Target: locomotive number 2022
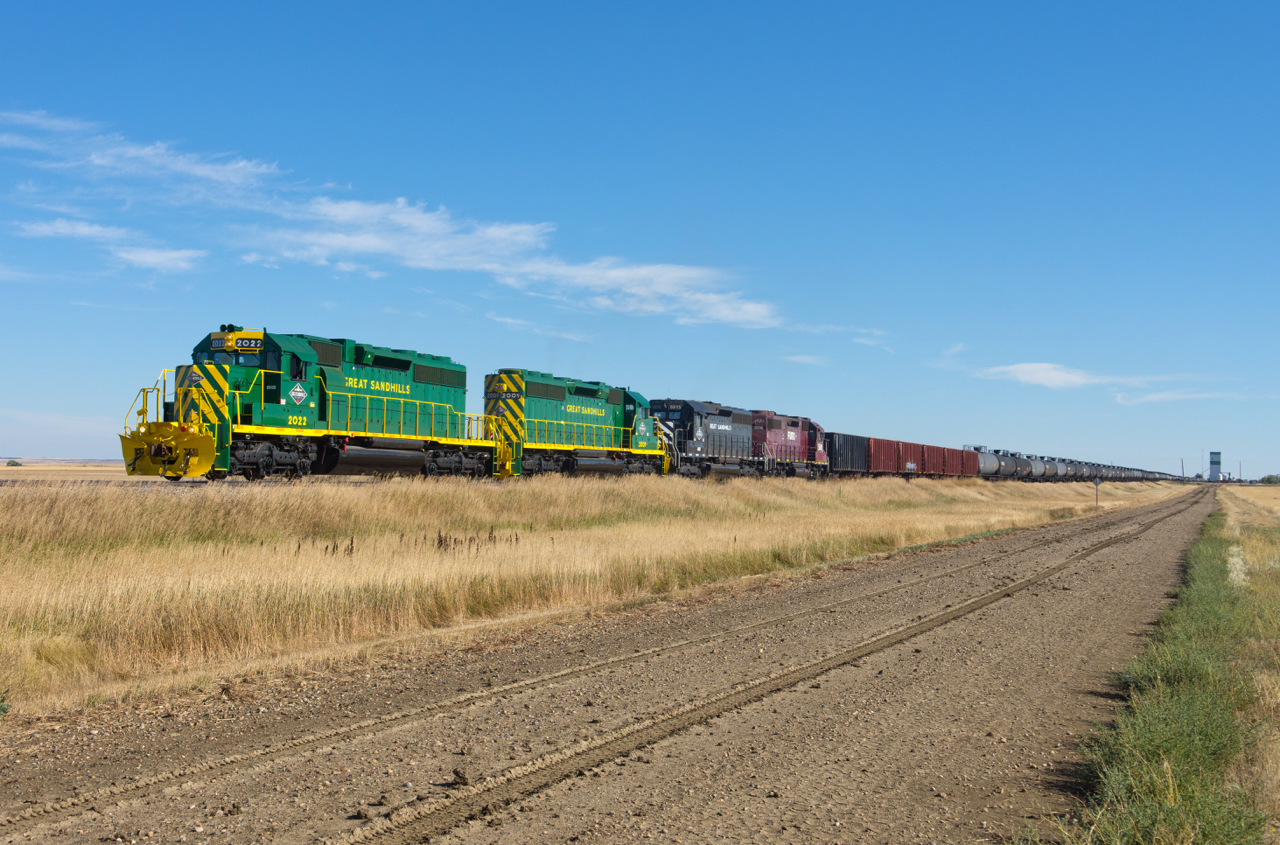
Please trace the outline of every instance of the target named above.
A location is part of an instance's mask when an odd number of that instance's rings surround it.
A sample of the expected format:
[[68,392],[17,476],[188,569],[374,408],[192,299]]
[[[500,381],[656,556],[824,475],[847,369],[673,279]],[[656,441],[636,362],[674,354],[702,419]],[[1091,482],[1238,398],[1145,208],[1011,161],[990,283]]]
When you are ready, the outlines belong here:
[[288,415],[288,425],[296,425],[303,426],[307,425],[307,418],[303,416]]

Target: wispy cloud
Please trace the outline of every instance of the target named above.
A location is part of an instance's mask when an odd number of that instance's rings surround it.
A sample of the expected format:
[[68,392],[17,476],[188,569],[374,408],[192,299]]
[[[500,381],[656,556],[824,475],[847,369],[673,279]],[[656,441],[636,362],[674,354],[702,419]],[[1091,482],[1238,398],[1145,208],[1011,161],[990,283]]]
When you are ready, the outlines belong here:
[[72,301],[70,304],[74,306],[101,310],[105,310],[129,312],[156,312],[170,310],[163,307],[126,305],[114,304],[104,304],[85,301]]
[[1130,397],[1120,393],[1115,394],[1116,401],[1125,405],[1132,405],[1156,402],[1207,400],[1243,401],[1245,397],[1239,394],[1233,393],[1194,392],[1189,390],[1171,390]]
[[0,264],[0,281],[28,281],[39,277],[34,274],[28,273],[2,264]]
[[956,343],[943,352],[943,357],[952,357],[970,349],[964,343]]
[[1006,379],[1053,389],[1072,388],[1098,384],[1121,384],[1139,386],[1156,381],[1170,380],[1179,376],[1120,376],[1100,375],[1051,363],[1022,363],[981,369],[974,372],[979,378]]
[[530,321],[503,316],[493,312],[487,312],[485,316],[491,320],[518,329],[530,331],[539,335],[584,343],[591,342],[594,336],[584,334],[560,331],[552,328],[538,325]]
[[50,221],[19,223],[19,232],[28,237],[58,237],[89,240],[112,244],[109,251],[118,258],[135,267],[165,272],[187,271],[194,267],[196,260],[207,255],[207,251],[191,249],[165,249],[142,246],[121,245],[119,241],[140,240],[139,234],[122,227],[103,226],[85,221],[60,218]]
[[979,377],[993,379],[1005,379],[1057,389],[1069,387],[1079,387],[1090,384],[1105,383],[1107,379],[1079,370],[1071,369],[1058,364],[1048,363],[1022,363],[986,368],[976,372]]
[[136,267],[164,272],[174,272],[190,270],[194,267],[196,260],[207,255],[206,251],[189,249],[171,250],[144,248],[115,248],[111,251],[119,258]]
[[788,356],[783,356],[783,360],[800,364],[818,366],[824,366],[826,362],[822,357],[809,355],[790,355]]
[[894,349],[888,346],[886,336],[886,332],[876,329],[862,329],[857,330],[858,336],[850,338],[853,343],[882,349],[888,353],[895,354]]
[[[149,204],[238,211],[246,221],[224,239],[239,241],[240,260],[273,268],[292,261],[378,277],[387,263],[415,270],[477,272],[528,295],[548,297],[574,308],[670,318],[681,324],[724,323],[747,328],[779,327],[784,323],[775,306],[733,289],[731,275],[716,268],[664,263],[640,263],[609,256],[581,262],[566,261],[550,252],[554,224],[484,221],[457,216],[447,209],[407,200],[365,201],[315,195],[333,186],[317,188],[282,182],[283,171],[275,163],[238,155],[185,153],[168,142],[140,144],[86,122],[59,118],[43,112],[4,113],[0,121],[21,130],[0,137],[0,144],[31,152],[29,164],[38,170],[80,180],[83,191],[68,191],[81,204],[87,195],[132,206]],[[138,266],[169,270],[190,268],[207,250],[164,250],[132,245],[115,253]],[[29,201],[47,207],[62,199],[32,188]],[[63,221],[66,237],[91,237],[87,222],[73,234],[73,221]]]
[[83,133],[95,131],[99,128],[97,124],[73,118],[58,117],[41,110],[25,112],[0,112],[0,123],[30,127],[41,130],[60,133]]
[[20,223],[19,228],[22,234],[29,237],[63,237],[105,241],[116,241],[132,237],[133,233],[127,228],[104,226],[83,221],[60,218],[50,221]]

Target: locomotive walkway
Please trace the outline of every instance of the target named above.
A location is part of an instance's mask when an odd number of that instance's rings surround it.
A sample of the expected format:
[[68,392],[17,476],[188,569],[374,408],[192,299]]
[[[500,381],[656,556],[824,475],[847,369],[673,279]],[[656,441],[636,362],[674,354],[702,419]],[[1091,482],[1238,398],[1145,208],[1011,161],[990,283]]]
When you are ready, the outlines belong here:
[[1133,652],[1179,576],[1180,556],[1213,506],[1204,488],[1152,506],[824,571],[814,578],[766,585],[675,609],[642,608],[626,618],[535,630],[515,642],[430,660],[403,658],[341,674],[253,684],[228,682],[213,700],[175,700],[156,712],[134,711],[25,736],[0,738],[0,841],[250,841],[686,841],[970,841],[1020,831],[1028,819],[1067,809],[1074,737],[1111,710],[1104,675]]

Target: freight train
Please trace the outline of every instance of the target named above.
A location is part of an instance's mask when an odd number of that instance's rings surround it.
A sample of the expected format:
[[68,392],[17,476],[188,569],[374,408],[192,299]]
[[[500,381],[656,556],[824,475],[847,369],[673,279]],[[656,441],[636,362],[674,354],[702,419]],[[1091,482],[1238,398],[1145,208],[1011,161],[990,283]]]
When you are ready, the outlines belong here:
[[226,323],[196,344],[189,362],[163,372],[154,386],[140,390],[128,414],[121,442],[127,473],[178,479],[200,477],[216,480],[235,475],[251,479],[332,474],[404,472],[498,478],[546,473],[643,473],[708,478],[780,476],[814,478],[870,475],[917,477],[963,476],[1034,481],[1170,479],[1167,474],[975,447],[955,449],[830,432],[809,418],[683,399],[649,400],[633,389],[519,368],[502,369],[484,378],[484,414],[465,413],[467,368],[448,357],[377,346],[347,339],[276,333]]

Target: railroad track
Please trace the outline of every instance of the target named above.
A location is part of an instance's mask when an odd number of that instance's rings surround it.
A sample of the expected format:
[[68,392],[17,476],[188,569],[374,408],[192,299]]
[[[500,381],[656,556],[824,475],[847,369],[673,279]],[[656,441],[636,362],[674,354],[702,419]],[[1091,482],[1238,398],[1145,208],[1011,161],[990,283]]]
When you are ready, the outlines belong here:
[[[1046,538],[980,560],[832,602],[652,648],[571,667],[535,677],[459,695],[438,702],[283,741],[264,748],[142,777],[136,781],[55,799],[0,817],[0,833],[11,833],[103,804],[135,800],[190,779],[269,765],[316,750],[368,738],[428,721],[442,714],[461,710],[492,698],[529,691],[633,663],[781,625],[809,616],[836,610],[951,577],[1039,548],[1079,539],[1079,534]],[[1073,555],[1057,567],[986,595],[1017,591],[1111,545],[1141,535],[1156,524],[1185,511],[1204,498],[1205,490],[1154,506],[1155,512],[1169,511],[1146,522],[1140,530],[1103,541]],[[970,602],[908,626],[912,636],[976,609]],[[1105,531],[1133,518],[1133,513],[1109,513],[1083,526],[1088,534]],[[671,712],[699,712],[728,696],[737,696],[759,684],[747,684],[715,697],[688,705]],[[858,657],[842,659],[838,656],[765,679],[783,678],[814,665],[839,660],[825,671]],[[627,738],[644,725],[666,725],[670,716],[662,716],[628,727]],[[468,790],[457,791],[448,800],[460,800]],[[901,640],[875,646],[878,651]],[[545,757],[526,765],[537,766]],[[704,721],[713,714],[699,717],[696,721]],[[572,771],[589,766],[579,763]],[[549,772],[554,763],[543,763]],[[878,643],[884,636],[866,642]],[[635,747],[654,742],[648,739]],[[796,680],[777,689],[796,684]]]
[[590,769],[677,734],[699,724],[909,640],[1033,586],[1104,549],[1139,537],[1160,523],[1187,510],[1205,499],[1205,492],[1199,492],[1180,508],[1142,524],[1137,530],[1097,543],[1040,572],[905,626],[875,636],[837,654],[736,685],[720,693],[683,704],[658,715],[544,755],[441,797],[402,807],[387,816],[339,837],[320,840],[327,845],[374,841],[392,844],[429,842],[430,837],[442,835],[466,821],[494,811],[585,770]]

